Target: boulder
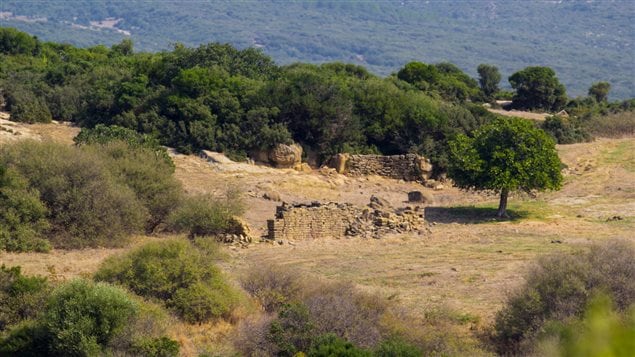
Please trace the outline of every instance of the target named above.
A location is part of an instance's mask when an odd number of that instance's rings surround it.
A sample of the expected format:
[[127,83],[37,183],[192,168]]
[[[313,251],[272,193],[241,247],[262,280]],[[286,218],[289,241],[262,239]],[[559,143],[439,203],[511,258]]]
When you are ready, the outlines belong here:
[[429,203],[431,202],[431,198],[427,195],[420,191],[410,191],[412,192],[408,192],[408,202],[415,203]]
[[247,222],[238,216],[234,216],[229,219],[228,226],[228,235],[235,236],[237,237],[242,236],[245,241],[252,241],[252,234],[251,229]]
[[265,199],[278,202],[281,201],[281,197],[279,193],[275,191],[271,190],[269,191],[268,191],[263,194],[263,198],[265,198]]
[[275,167],[282,168],[293,168],[297,164],[301,162],[302,154],[302,147],[296,144],[289,145],[281,144],[277,144],[269,153],[269,160]]
[[350,155],[346,153],[341,153],[332,157],[329,166],[335,169],[337,173],[341,174],[345,173],[346,169],[346,164],[348,160],[350,157]]

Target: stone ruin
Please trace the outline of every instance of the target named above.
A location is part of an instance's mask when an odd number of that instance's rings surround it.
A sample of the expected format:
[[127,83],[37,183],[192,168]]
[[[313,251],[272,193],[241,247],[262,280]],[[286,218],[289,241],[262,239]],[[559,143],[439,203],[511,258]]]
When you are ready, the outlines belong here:
[[298,240],[328,238],[334,238],[339,239],[349,237],[378,238],[391,233],[404,233],[408,232],[419,233],[424,233],[424,215],[423,207],[417,206],[409,206],[397,209],[392,208],[388,202],[373,195],[367,207],[358,207],[352,204],[331,202],[327,203],[314,202],[310,204],[300,204],[290,205],[285,203],[277,207],[275,218],[268,221],[268,239],[275,241],[288,240]]
[[337,154],[329,160],[328,166],[335,169],[338,173],[353,176],[377,175],[395,179],[401,179],[405,181],[409,181],[424,182],[429,179],[432,171],[432,166],[428,159],[418,155],[412,154],[384,156],[385,155],[361,155]]

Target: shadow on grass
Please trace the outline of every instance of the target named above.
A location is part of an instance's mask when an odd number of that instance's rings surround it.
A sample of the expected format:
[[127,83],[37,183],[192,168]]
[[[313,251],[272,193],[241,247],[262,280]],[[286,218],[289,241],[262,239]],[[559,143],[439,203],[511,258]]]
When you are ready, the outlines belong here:
[[507,221],[514,221],[529,217],[529,211],[507,209],[508,218],[499,218],[496,216],[497,212],[497,208],[487,207],[463,206],[458,206],[456,207],[426,207],[424,212],[426,221],[430,222],[445,223],[470,223],[474,224],[481,223]]

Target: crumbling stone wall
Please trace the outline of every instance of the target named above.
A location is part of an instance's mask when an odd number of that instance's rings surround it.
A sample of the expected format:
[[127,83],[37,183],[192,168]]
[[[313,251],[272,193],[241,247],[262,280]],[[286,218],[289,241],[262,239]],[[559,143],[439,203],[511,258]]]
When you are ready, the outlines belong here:
[[330,161],[329,166],[336,169],[338,173],[354,176],[377,175],[397,179],[402,179],[406,181],[418,181],[423,182],[429,178],[432,170],[429,160],[421,156],[413,154],[397,155],[388,156],[380,155],[360,155],[338,154]]
[[284,203],[277,207],[276,217],[268,222],[268,238],[272,240],[295,240],[329,238],[340,238],[358,236],[365,238],[381,238],[384,234],[412,232],[421,233],[423,228],[424,219],[422,206],[409,206],[404,208],[394,209],[383,199],[373,196],[367,207],[358,207],[350,204],[334,203],[323,203],[316,202],[309,204],[288,205]]

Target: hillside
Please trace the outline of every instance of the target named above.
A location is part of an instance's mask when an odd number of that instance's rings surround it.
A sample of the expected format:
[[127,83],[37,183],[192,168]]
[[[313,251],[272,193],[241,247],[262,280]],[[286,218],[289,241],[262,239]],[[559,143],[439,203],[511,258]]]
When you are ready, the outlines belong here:
[[342,2],[321,1],[313,2],[262,1],[252,2],[215,2],[79,1],[51,2],[6,0],[0,6],[0,25],[13,27],[30,32],[45,40],[65,42],[85,46],[116,43],[129,34],[138,50],[151,51],[166,49],[176,42],[193,45],[215,41],[230,43],[240,48],[257,47],[280,63],[341,61],[360,64],[381,75],[390,74],[411,60],[434,63],[448,60],[475,77],[478,63],[491,63],[499,66],[504,78],[529,65],[544,65],[553,67],[573,97],[585,94],[592,82],[607,81],[612,84],[611,99],[622,99],[635,96],[635,89],[632,80],[634,57],[633,49],[635,4],[628,1],[585,2],[581,1],[525,2],[495,1],[467,2],[434,1]]
[[[589,143],[558,146],[559,155],[567,167],[565,184],[561,191],[540,194],[536,199],[523,196],[514,196],[510,208],[522,214],[522,219],[503,222],[478,219],[480,211],[495,208],[497,197],[460,191],[452,187],[434,191],[415,184],[377,177],[351,178],[328,171],[299,172],[292,170],[279,170],[238,163],[212,163],[193,155],[173,155],[177,177],[189,192],[216,194],[230,182],[243,188],[248,209],[245,217],[256,232],[262,232],[267,220],[273,216],[277,203],[263,198],[262,194],[275,189],[285,201],[307,202],[314,200],[346,202],[362,205],[372,193],[385,198],[395,205],[402,205],[407,192],[414,189],[423,190],[435,200],[425,208],[430,232],[424,236],[396,235],[382,239],[306,240],[276,244],[255,243],[245,249],[229,248],[222,268],[236,281],[252,267],[274,264],[290,268],[306,277],[318,277],[325,281],[350,281],[365,291],[379,293],[416,316],[449,316],[465,339],[489,324],[510,291],[514,291],[522,282],[522,274],[536,257],[556,252],[570,252],[610,238],[632,239],[634,218],[635,178],[634,139],[630,137],[621,139],[602,139]],[[103,248],[79,250],[55,250],[50,253],[16,253],[0,252],[0,262],[9,266],[20,265],[26,274],[41,274],[55,281],[67,281],[72,278],[91,275],[107,257],[127,251],[158,238],[138,235],[126,248]],[[179,322],[170,328],[170,334],[181,343],[183,356],[195,355],[203,348],[228,352],[229,338],[235,335],[237,326],[222,322],[195,326]],[[3,121],[2,126],[20,134],[14,137],[47,139],[68,144],[77,132],[76,128],[61,124],[16,124]],[[0,145],[11,142],[0,135]]]

